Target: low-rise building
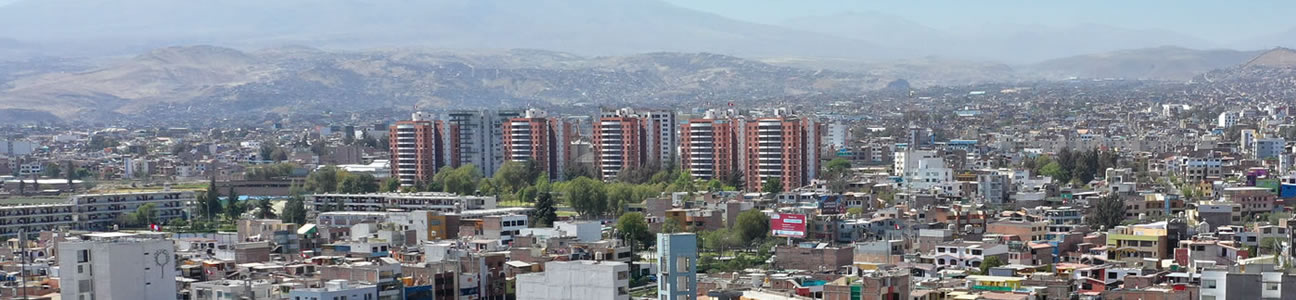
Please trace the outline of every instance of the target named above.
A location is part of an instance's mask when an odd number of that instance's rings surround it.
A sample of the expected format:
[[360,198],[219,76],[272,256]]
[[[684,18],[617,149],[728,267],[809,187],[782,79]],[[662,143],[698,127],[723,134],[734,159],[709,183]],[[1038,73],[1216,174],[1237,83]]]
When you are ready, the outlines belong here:
[[578,299],[595,299],[626,300],[630,299],[629,288],[630,270],[627,264],[619,262],[597,261],[557,261],[545,263],[545,272],[521,274],[517,276],[517,299],[524,300],[555,300]]

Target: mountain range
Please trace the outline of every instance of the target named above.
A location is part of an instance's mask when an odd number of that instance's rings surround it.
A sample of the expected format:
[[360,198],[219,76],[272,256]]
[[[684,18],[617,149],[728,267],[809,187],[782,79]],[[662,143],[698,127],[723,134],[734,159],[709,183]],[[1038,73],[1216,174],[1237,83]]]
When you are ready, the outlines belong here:
[[708,101],[738,101],[784,95],[861,93],[886,84],[874,75],[779,66],[724,55],[701,53],[651,53],[626,56],[585,57],[566,53],[536,50],[478,51],[463,53],[409,50],[392,50],[357,52],[329,52],[303,47],[272,48],[252,53],[212,46],[164,47],[124,60],[78,71],[31,74],[0,84],[0,109],[26,109],[51,112],[62,118],[142,113],[165,105],[168,109],[244,111],[343,110],[414,106],[432,108],[579,104],[670,103]]
[[[1261,51],[1218,49],[1220,45],[1175,32],[1088,24],[1062,28],[1009,24],[982,34],[956,35],[902,18],[878,13],[850,13],[788,20],[779,24],[758,24],[675,6],[659,0],[234,0],[212,1],[139,0],[1,0],[0,21],[0,116],[20,116],[104,119],[130,115],[212,111],[241,112],[384,108],[572,104],[723,102],[806,94],[850,95],[876,89],[901,78],[916,87],[1084,78],[1119,78],[1180,81],[1197,80],[1199,75],[1252,62]],[[1296,29],[1254,39],[1253,44],[1291,45],[1296,38]],[[1260,62],[1286,62],[1282,55],[1264,55]]]
[[1028,64],[1058,58],[1122,50],[1169,46],[1196,49],[1263,49],[1278,46],[1296,46],[1296,28],[1271,34],[1259,33],[1246,41],[1225,43],[1202,40],[1189,34],[1160,29],[1128,28],[1098,24],[1055,27],[1032,24],[993,24],[982,30],[966,30],[956,34],[901,17],[875,12],[852,12],[790,19],[776,24],[759,24],[677,6],[660,0],[274,0],[175,1],[171,0],[5,0],[13,3],[0,6],[0,54],[20,53],[5,48],[7,44],[29,49],[23,54],[92,56],[132,54],[166,46],[210,44],[249,50],[298,44],[325,49],[352,50],[397,47],[460,49],[543,49],[587,55],[626,55],[653,52],[705,52],[753,58],[776,57],[809,57],[860,60],[873,62],[931,57],[1013,64]]
[[216,46],[163,47],[133,57],[105,62],[48,59],[0,64],[0,111],[46,112],[63,119],[110,119],[123,116],[186,117],[182,112],[227,113],[355,110],[417,107],[428,108],[512,106],[662,104],[739,102],[776,97],[810,95],[854,95],[884,87],[888,82],[903,79],[916,86],[955,85],[1075,78],[1120,78],[1185,81],[1210,70],[1235,68],[1244,64],[1287,67],[1294,59],[1287,49],[1272,50],[1254,59],[1256,53],[1232,51],[1204,51],[1165,47],[1072,57],[1023,66],[985,63],[969,63],[929,58],[880,63],[804,58],[771,58],[755,60],[717,54],[664,52],[619,56],[584,56],[570,53],[529,49],[457,51],[414,49],[395,49],[360,51],[329,51],[297,46],[277,47],[248,52]]

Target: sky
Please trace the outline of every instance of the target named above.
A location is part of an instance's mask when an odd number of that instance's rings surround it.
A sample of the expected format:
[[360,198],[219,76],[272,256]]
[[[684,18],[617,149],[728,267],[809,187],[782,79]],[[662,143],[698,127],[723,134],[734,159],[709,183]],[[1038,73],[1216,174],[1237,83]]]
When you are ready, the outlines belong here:
[[878,12],[902,17],[924,25],[962,35],[965,30],[989,24],[1036,24],[1061,27],[1082,24],[1099,24],[1136,29],[1160,29],[1173,31],[1216,42],[1225,43],[1288,30],[1296,27],[1296,19],[1291,16],[1296,10],[1296,1],[1284,0],[1213,1],[1199,0],[1076,0],[1054,1],[994,0],[810,0],[664,0],[678,6],[705,11],[741,20],[774,25],[791,18],[828,15],[849,12]]

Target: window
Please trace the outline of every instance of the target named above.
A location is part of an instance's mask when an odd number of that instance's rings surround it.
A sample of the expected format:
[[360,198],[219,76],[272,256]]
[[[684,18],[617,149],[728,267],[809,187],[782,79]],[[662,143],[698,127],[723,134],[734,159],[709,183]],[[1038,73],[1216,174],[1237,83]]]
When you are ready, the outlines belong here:
[[77,253],[77,262],[80,263],[85,263],[90,261],[91,259],[91,255],[89,250],[79,250]]
[[1214,280],[1202,280],[1202,285],[1204,288],[1211,289],[1215,289],[1216,287],[1216,281]]

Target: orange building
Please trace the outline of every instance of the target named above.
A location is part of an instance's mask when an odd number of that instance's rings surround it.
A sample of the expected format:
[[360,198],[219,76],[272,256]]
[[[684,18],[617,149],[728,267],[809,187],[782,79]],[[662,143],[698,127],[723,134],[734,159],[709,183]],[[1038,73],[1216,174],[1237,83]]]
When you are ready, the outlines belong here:
[[412,121],[398,121],[389,128],[389,143],[392,155],[391,168],[392,176],[398,179],[402,187],[411,187],[420,181],[429,180],[441,167],[445,166],[445,147],[443,139],[444,129],[442,122],[431,120],[424,113],[415,113]]
[[775,178],[780,179],[783,186],[782,190],[787,191],[807,185],[814,179],[818,168],[821,140],[821,124],[807,119],[785,115],[785,112],[780,110],[775,117],[754,119],[746,123],[744,136],[745,148],[744,154],[746,187],[750,190],[761,190],[767,180]]

